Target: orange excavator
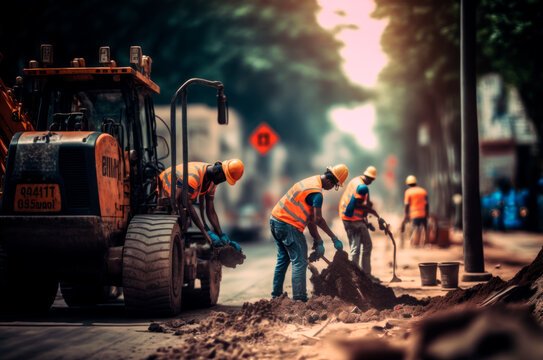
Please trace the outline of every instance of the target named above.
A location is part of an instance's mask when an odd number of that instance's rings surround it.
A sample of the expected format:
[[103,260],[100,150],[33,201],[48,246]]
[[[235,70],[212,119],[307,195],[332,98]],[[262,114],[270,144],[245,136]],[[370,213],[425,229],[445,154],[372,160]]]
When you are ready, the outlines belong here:
[[[0,212],[0,308],[26,312],[49,309],[56,296],[58,285],[68,306],[91,306],[109,300],[108,289],[122,287],[126,309],[132,313],[177,314],[184,302],[207,306],[214,305],[218,300],[222,270],[221,260],[199,232],[190,232],[186,183],[182,192],[183,206],[177,207],[174,186],[170,198],[160,198],[156,190],[158,176],[165,168],[158,153],[155,113],[152,96],[160,92],[160,87],[151,80],[151,58],[142,54],[141,46],[130,47],[130,66],[119,66],[111,59],[109,46],[99,49],[99,66],[87,66],[83,58],[74,58],[68,67],[54,67],[52,45],[41,45],[41,61],[32,60],[24,71],[25,81],[33,83],[29,110],[36,129],[32,131],[14,98],[6,95],[12,105],[1,112],[10,118],[1,124],[18,125],[18,129],[1,130],[7,134],[2,140],[4,160],[9,142]],[[217,89],[218,124],[228,124],[226,98],[222,82],[202,79],[188,79],[178,90],[172,100],[170,126],[171,163],[176,164],[176,99],[181,96],[183,163],[184,178],[188,178],[187,107],[187,87],[194,84]]]

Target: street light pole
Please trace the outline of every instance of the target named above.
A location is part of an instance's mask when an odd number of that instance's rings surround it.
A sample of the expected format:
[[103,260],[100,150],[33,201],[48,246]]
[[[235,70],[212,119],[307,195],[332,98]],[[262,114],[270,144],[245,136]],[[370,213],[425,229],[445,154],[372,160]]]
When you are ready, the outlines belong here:
[[476,68],[475,64],[476,54],[476,22],[475,14],[477,2],[472,0],[461,0],[461,41],[460,45],[461,57],[461,134],[462,166],[463,232],[464,274],[462,281],[488,281],[492,275],[484,271],[484,260],[482,240],[482,227],[479,180],[479,154],[476,91]]

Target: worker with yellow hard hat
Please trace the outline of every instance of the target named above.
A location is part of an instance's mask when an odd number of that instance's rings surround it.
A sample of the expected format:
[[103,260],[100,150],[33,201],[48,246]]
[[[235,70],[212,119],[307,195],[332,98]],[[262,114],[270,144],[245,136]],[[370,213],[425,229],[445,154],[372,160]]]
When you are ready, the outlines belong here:
[[292,262],[292,277],[293,299],[307,302],[306,279],[306,272],[308,264],[308,248],[303,231],[307,227],[313,239],[313,247],[319,257],[323,256],[325,251],[322,240],[319,234],[317,227],[321,228],[331,239],[337,251],[343,249],[342,243],[329,227],[322,216],[323,190],[341,187],[348,176],[348,169],[345,165],[341,164],[328,168],[323,175],[315,175],[297,182],[280,200],[273,209],[270,220],[271,233],[276,242],[277,248],[277,261],[274,275],[272,297],[282,296],[284,279],[288,266]]
[[[377,175],[377,169],[373,166],[368,166],[363,174],[352,179],[348,184],[341,198],[339,206],[339,214],[349,239],[351,260],[365,272],[369,276],[376,280],[371,274],[371,263],[372,241],[368,229],[375,230],[372,224],[367,222],[367,215],[372,214],[376,216],[381,220],[375,210],[373,210],[370,198],[369,186],[375,179]],[[361,264],[359,263],[361,250],[362,254]]]
[[[220,162],[216,162],[213,164],[202,162],[188,162],[188,192],[189,198],[187,206],[189,210],[191,218],[209,243],[216,247],[228,245],[233,245],[238,251],[242,251],[240,247],[235,241],[230,240],[227,234],[222,231],[214,205],[215,190],[219,184],[225,181],[230,185],[234,185],[242,177],[244,170],[244,166],[242,161],[238,159],[233,159]],[[162,196],[169,197],[171,190],[171,167],[163,171],[159,176],[159,190]],[[181,164],[176,167],[177,179],[177,183],[176,200],[178,208],[182,208],[183,165]],[[200,218],[193,205],[193,204],[198,199],[200,206]],[[208,226],[205,220],[205,214],[214,229],[212,231]]]
[[427,237],[427,221],[429,213],[429,206],[427,192],[425,189],[417,185],[417,178],[413,175],[409,175],[405,182],[408,187],[405,192],[404,201],[405,207],[404,218],[402,224],[402,231],[404,228],[405,224],[411,221],[412,223],[412,232],[410,236],[410,241],[412,246],[424,245]]

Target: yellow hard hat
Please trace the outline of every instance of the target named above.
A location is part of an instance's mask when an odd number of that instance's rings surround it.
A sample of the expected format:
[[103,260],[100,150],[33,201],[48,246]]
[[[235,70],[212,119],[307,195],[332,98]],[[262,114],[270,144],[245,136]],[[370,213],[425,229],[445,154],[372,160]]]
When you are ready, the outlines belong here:
[[375,179],[377,175],[377,171],[375,167],[373,166],[368,166],[366,170],[364,171],[363,175],[364,175],[371,178]]
[[348,169],[346,165],[342,164],[339,164],[332,167],[328,167],[327,169],[333,174],[338,181],[339,186],[343,186],[344,181],[347,179],[348,175]]
[[405,183],[407,184],[405,185],[415,185],[417,182],[417,180],[415,176],[413,175],[409,175],[406,179]]
[[242,176],[244,171],[244,166],[242,161],[238,159],[227,160],[222,162],[222,168],[224,172],[227,181],[230,185],[234,185]]

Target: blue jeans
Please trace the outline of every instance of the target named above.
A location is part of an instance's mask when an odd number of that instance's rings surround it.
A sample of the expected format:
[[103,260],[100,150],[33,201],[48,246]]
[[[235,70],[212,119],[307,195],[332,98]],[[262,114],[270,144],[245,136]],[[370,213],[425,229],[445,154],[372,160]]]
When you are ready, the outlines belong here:
[[277,248],[277,262],[274,275],[272,297],[277,297],[283,294],[283,285],[286,272],[291,261],[292,263],[292,277],[293,299],[298,300],[307,301],[306,281],[306,277],[308,249],[305,237],[296,227],[272,217],[270,221],[271,232],[276,242]]
[[[350,251],[352,262],[362,269],[367,275],[371,275],[371,263],[372,241],[367,227],[364,221],[344,221],[343,222],[349,241],[350,247]],[[361,248],[362,250],[362,258],[361,265],[359,262]]]

